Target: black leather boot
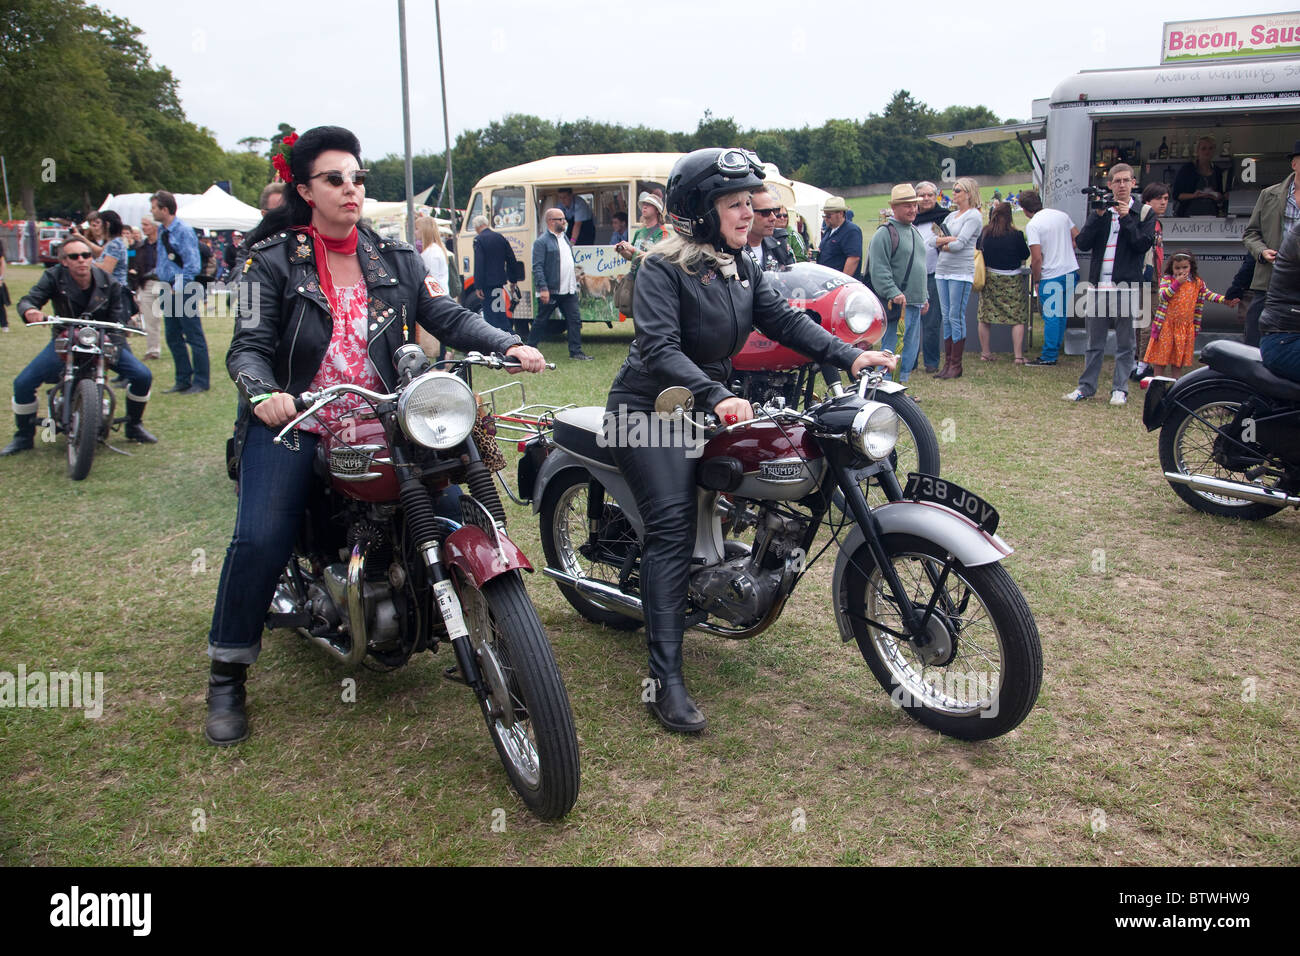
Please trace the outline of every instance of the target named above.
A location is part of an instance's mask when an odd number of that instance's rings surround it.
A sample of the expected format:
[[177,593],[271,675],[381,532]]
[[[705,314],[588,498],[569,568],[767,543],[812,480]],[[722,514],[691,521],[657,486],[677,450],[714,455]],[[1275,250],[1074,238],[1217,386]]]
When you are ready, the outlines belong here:
[[128,394],[126,403],[127,409],[127,419],[124,431],[125,437],[129,440],[144,443],[156,443],[159,439],[142,427],[142,416],[148,403],[135,400]]
[[678,627],[675,636],[668,639],[657,639],[656,635],[648,635],[649,664],[650,676],[654,682],[651,687],[651,699],[647,703],[649,710],[665,728],[678,733],[698,733],[706,728],[708,722],[687,691],[682,674],[682,629]]
[[231,663],[213,660],[211,664],[209,686],[207,698],[208,706],[205,728],[205,736],[208,742],[216,746],[227,746],[241,742],[249,736],[248,723],[245,708],[246,695],[245,688],[247,664]]
[[14,437],[10,443],[0,450],[0,456],[9,456],[27,450],[31,450],[34,446],[34,439],[36,424],[36,416],[33,412],[29,414],[15,414],[16,430]]

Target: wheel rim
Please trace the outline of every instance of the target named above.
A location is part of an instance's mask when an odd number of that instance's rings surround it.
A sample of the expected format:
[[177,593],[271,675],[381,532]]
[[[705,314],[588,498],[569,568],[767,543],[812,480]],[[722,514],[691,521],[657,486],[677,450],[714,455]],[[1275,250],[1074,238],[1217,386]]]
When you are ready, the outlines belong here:
[[527,787],[534,788],[540,784],[541,772],[536,736],[507,648],[500,639],[500,632],[485,598],[477,588],[468,585],[458,588],[466,624],[488,692],[488,706],[492,730],[509,762]]
[[[1207,404],[1186,415],[1175,432],[1173,446],[1176,468],[1183,475],[1199,474],[1230,481],[1242,480],[1244,476],[1220,465],[1214,458],[1214,445],[1220,431],[1230,425],[1240,407],[1239,403],[1225,401]],[[1252,506],[1252,502],[1188,487],[1190,490],[1205,500],[1221,506],[1243,508]]]
[[[575,577],[583,577],[617,585],[620,572],[611,565],[596,561],[588,561],[580,554],[579,545],[588,538],[587,521],[588,490],[586,484],[574,484],[564,490],[558,501],[552,519],[552,536],[562,567],[559,569]],[[620,537],[606,541],[602,533],[601,544],[607,546],[635,542],[634,534],[625,521],[626,531]],[[614,611],[619,609],[610,608],[584,595],[594,605]],[[607,519],[613,506],[606,502],[605,515]]]
[[[915,646],[873,626],[867,628],[874,651],[894,680],[894,696],[902,695],[902,703],[960,716],[995,708],[1006,659],[1002,638],[986,605],[956,568],[950,571],[935,607],[935,616],[947,608],[947,621],[957,633],[955,654],[942,666],[926,664]],[[944,562],[927,554],[905,553],[893,556],[894,567],[908,597],[921,614],[933,593],[926,566],[938,577]],[[899,609],[877,569],[873,569],[866,591],[866,616],[900,633],[906,631]]]

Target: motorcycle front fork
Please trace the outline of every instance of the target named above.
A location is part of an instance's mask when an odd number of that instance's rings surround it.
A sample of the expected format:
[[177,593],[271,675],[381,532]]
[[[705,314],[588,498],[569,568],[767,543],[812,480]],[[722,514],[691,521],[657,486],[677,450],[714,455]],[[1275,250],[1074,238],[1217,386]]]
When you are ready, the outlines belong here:
[[[950,554],[941,571],[936,573],[928,563],[923,566],[933,592],[923,612],[918,613],[894,567],[891,558],[883,543],[883,532],[869,506],[852,469],[838,461],[834,466],[847,506],[864,532],[865,542],[888,589],[899,609],[906,633],[899,634],[875,621],[871,624],[899,638],[915,642],[920,647],[930,642],[927,628],[954,562]],[[903,497],[902,489],[892,468],[883,468],[875,475],[890,502],[900,501]]]

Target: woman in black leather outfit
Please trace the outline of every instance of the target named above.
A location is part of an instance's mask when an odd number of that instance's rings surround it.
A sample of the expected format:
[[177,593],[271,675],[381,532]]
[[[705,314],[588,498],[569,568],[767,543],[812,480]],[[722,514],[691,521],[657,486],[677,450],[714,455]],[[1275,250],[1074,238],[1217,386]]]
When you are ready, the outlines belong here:
[[[677,234],[653,247],[642,262],[635,287],[636,338],[609,394],[607,409],[621,418],[620,436],[653,435],[657,429],[631,427],[632,416],[652,414],[656,395],[669,386],[688,386],[698,409],[710,409],[725,423],[751,420],[753,408],[722,385],[730,377],[731,361],[754,328],[818,361],[858,373],[868,365],[895,366],[893,354],[854,349],[791,308],[766,274],[752,268],[748,257],[741,255],[754,216],[749,192],[761,185],[764,174],[755,154],[743,150],[709,148],[690,153],[675,163],[668,182],[669,221]],[[697,459],[686,448],[634,447],[622,443],[611,451],[635,496],[645,527],[640,575],[651,679],[655,682],[649,709],[666,728],[679,732],[701,732],[707,723],[684,686],[681,655],[688,579],[695,536],[696,508],[694,470]]]

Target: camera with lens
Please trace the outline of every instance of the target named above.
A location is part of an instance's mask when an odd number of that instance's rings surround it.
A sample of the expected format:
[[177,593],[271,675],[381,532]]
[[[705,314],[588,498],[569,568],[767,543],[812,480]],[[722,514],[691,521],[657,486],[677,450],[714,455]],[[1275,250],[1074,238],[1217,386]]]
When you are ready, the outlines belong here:
[[1091,210],[1101,210],[1118,205],[1112,192],[1109,188],[1098,186],[1088,186],[1080,191],[1088,197],[1088,205]]

